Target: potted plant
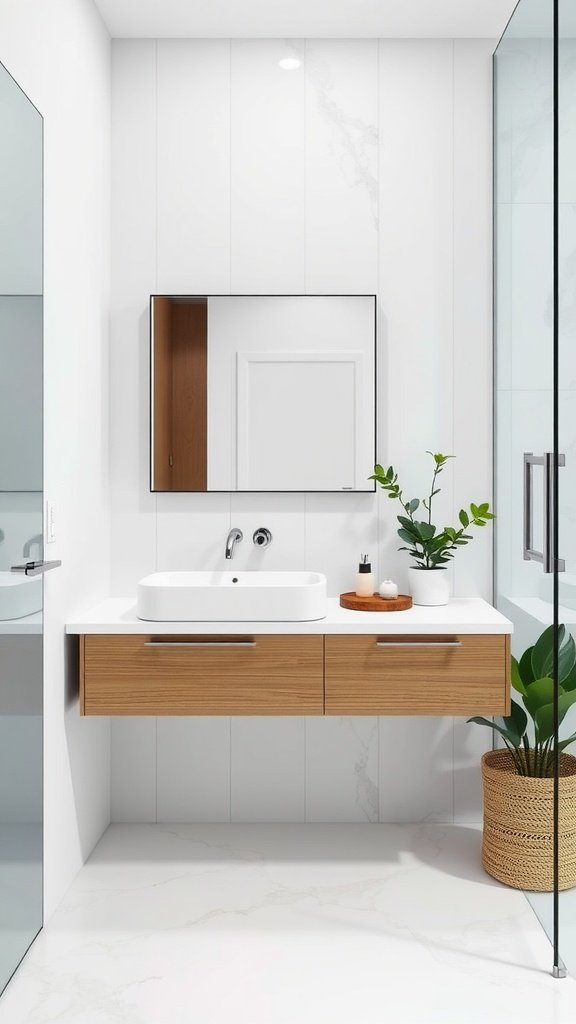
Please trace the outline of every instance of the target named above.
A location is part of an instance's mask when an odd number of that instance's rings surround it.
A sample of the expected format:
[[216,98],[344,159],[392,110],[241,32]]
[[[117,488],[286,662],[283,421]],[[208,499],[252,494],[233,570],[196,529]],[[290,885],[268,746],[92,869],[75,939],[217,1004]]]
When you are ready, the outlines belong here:
[[[511,681],[523,704],[512,701],[510,715],[495,722],[482,717],[474,717],[468,720],[494,729],[503,739],[505,748],[483,754],[484,821],[482,863],[488,873],[508,885],[526,890],[551,891],[553,887],[553,776],[554,772],[553,669],[554,627],[549,626],[519,660],[511,658]],[[563,752],[576,738],[576,733],[558,742],[560,775],[559,794],[559,888],[566,889],[576,885],[576,757]],[[563,721],[569,709],[576,701],[576,645],[563,624],[558,629],[558,690],[559,722]]]
[[[437,479],[452,456],[440,453],[426,452],[432,456],[434,464],[430,493],[426,498],[405,500],[393,465],[386,470],[379,464],[375,465],[374,472],[369,479],[375,480],[388,494],[389,498],[399,500],[404,510],[404,515],[398,515],[398,536],[406,543],[398,549],[409,551],[415,563],[408,571],[413,603],[420,605],[446,605],[449,598],[449,583],[445,566],[453,557],[458,548],[465,545],[474,538],[466,532],[471,526],[484,527],[488,521],[494,518],[487,501],[479,505],[472,503],[469,510],[461,509],[459,513],[459,527],[443,527],[440,531],[432,522],[432,501],[441,489],[436,486]],[[423,520],[414,517],[421,505],[427,514]]]

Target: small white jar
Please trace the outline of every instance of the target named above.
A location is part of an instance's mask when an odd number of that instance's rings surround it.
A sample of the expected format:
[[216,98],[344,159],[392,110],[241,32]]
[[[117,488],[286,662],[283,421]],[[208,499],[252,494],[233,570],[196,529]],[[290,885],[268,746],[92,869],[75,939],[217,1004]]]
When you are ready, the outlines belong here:
[[398,597],[399,591],[398,585],[391,580],[387,579],[382,581],[379,587],[379,594],[382,598],[390,600]]

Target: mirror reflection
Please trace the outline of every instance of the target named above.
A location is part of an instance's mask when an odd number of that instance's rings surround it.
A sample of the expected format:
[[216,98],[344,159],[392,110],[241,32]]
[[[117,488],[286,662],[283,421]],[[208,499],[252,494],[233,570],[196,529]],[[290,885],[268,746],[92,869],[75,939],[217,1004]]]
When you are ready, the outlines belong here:
[[369,491],[374,488],[368,480],[375,458],[375,296],[155,296],[151,304],[151,490],[156,491]]
[[43,790],[42,785],[43,641],[42,580],[11,573],[11,566],[22,561],[28,551],[31,560],[42,556],[42,117],[4,67],[0,66],[0,137],[3,143],[0,164],[0,991],[6,984],[42,925]]

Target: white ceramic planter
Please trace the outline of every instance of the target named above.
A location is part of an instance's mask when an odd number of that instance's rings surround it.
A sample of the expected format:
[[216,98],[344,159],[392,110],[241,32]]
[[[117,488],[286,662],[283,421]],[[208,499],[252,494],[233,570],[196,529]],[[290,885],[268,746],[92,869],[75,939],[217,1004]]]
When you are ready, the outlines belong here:
[[408,570],[410,591],[414,605],[435,606],[447,605],[450,594],[450,583],[447,570],[442,568],[434,569],[422,569],[411,567]]

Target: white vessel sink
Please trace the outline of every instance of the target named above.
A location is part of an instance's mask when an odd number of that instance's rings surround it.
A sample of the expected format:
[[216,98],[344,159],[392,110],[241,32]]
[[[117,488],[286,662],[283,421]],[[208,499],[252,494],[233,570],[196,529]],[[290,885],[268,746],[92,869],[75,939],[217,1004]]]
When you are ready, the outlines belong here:
[[156,621],[304,621],[324,618],[326,614],[326,577],[319,573],[303,571],[229,571],[211,572],[174,571],[151,574],[140,581],[137,590],[137,614],[140,619]]
[[7,571],[0,571],[0,620],[8,620],[20,618],[41,610],[42,606],[42,576],[30,577],[23,574],[18,574]]

